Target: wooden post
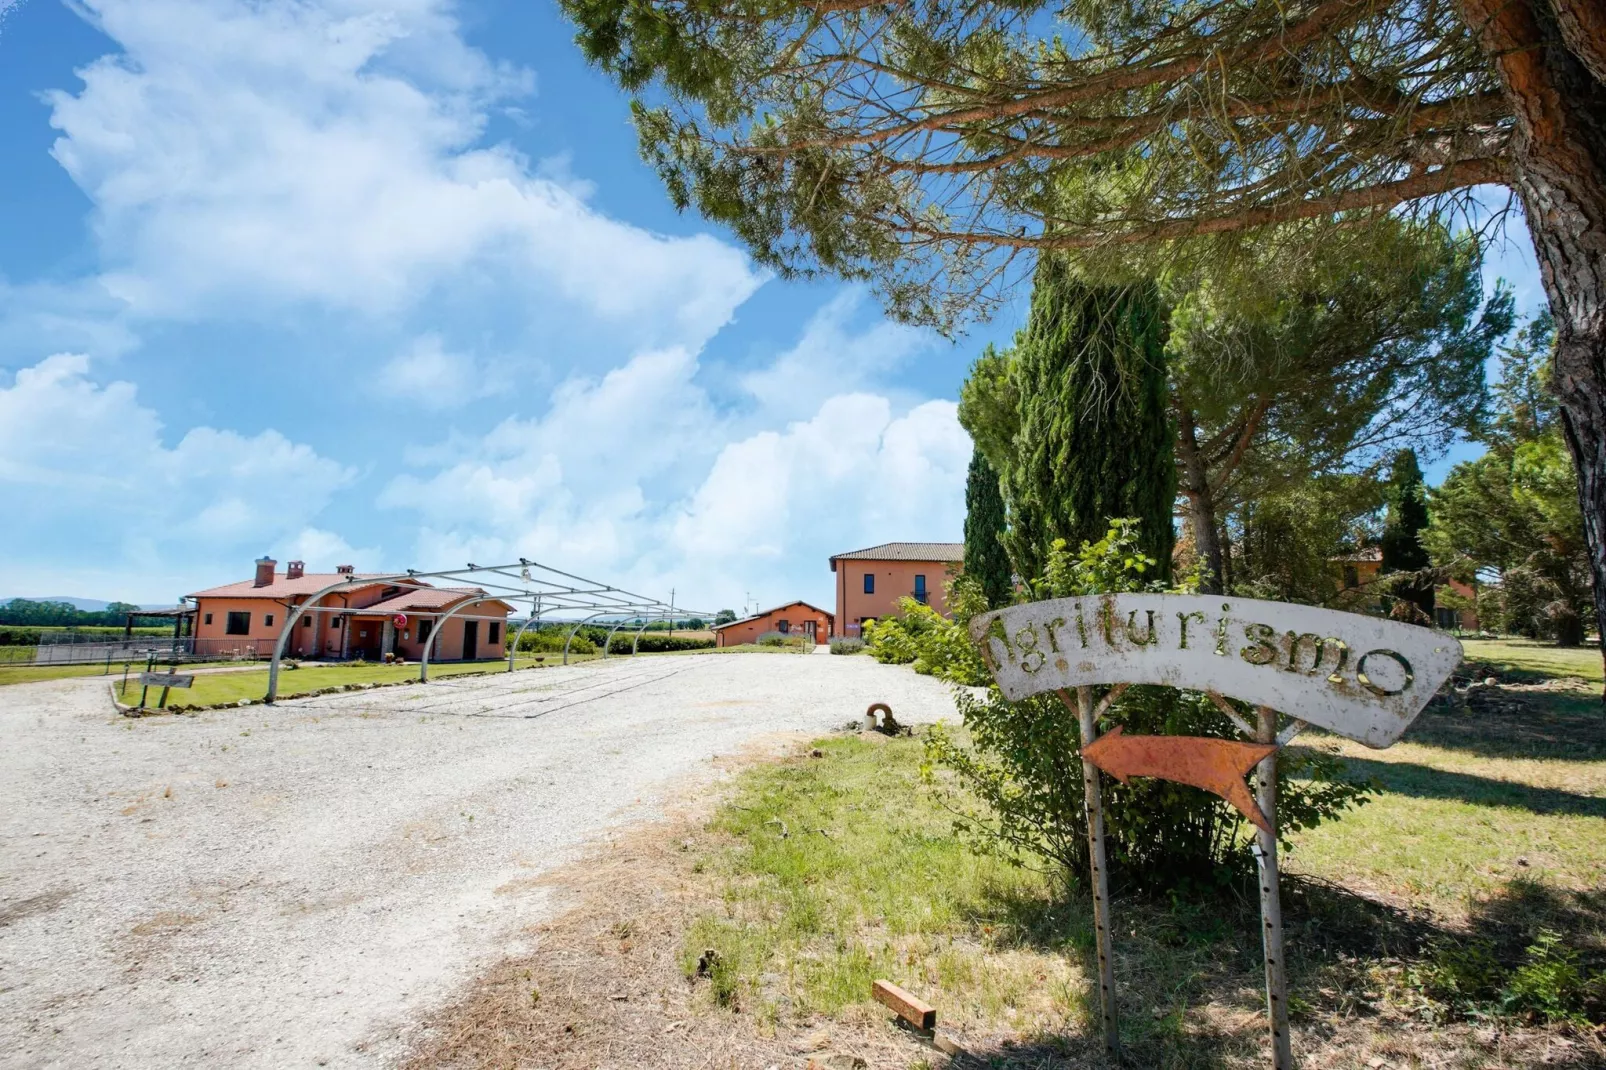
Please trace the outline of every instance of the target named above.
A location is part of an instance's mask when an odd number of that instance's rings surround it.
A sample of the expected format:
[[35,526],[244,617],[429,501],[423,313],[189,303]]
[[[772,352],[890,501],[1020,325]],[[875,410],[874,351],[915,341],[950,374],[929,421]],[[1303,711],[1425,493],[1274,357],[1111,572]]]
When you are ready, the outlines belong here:
[[[1280,901],[1277,836],[1277,754],[1273,752],[1257,764],[1256,771],[1256,802],[1269,821],[1272,831],[1257,829],[1255,851],[1259,867],[1260,899],[1262,917],[1266,991],[1275,1070],[1293,1070],[1294,1064],[1288,1022],[1286,961]],[[1276,743],[1276,712],[1261,705],[1257,710],[1257,742]]]
[[[145,708],[149,688],[149,684],[142,684],[142,693],[139,708],[143,709]],[[146,672],[148,673],[153,671],[155,662],[155,652],[148,654]]]
[[[1104,819],[1099,768],[1084,757],[1082,763],[1089,842],[1101,1014],[1106,1053],[1115,1058],[1119,1053],[1119,1038],[1116,1018]],[[1098,737],[1092,686],[1078,686],[1077,705],[1083,749]]]

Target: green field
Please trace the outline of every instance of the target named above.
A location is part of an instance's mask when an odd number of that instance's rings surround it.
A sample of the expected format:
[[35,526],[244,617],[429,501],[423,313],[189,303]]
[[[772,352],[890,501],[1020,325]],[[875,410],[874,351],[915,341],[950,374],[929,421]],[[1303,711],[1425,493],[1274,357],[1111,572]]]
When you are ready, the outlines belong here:
[[1487,662],[1505,671],[1534,674],[1541,677],[1575,677],[1599,684],[1603,682],[1603,661],[1600,649],[1594,646],[1566,649],[1532,640],[1505,639],[1501,640],[1462,640],[1468,662]]
[[[1602,1065],[1606,1055],[1598,1025],[1606,1016],[1606,720],[1594,689],[1546,684],[1545,665],[1565,677],[1599,670],[1597,652],[1557,651],[1520,643],[1479,643],[1474,657],[1535,673],[1534,681],[1477,690],[1464,710],[1426,712],[1397,747],[1377,752],[1315,733],[1299,742],[1340,752],[1351,777],[1375,785],[1369,804],[1294,838],[1284,891],[1298,1050],[1308,1066],[1541,1067],[1565,1051],[1564,1065]],[[1048,875],[975,850],[953,834],[953,817],[926,790],[922,741],[871,736],[818,739],[819,756],[751,766],[710,825],[692,868],[711,875],[710,906],[682,934],[682,965],[690,975],[706,948],[718,953],[706,992],[714,1005],[798,1026],[821,1014],[846,1024],[882,1014],[865,999],[872,978],[889,977],[941,1008],[941,1020],[970,1035],[1018,1038],[978,1053],[994,1066],[1078,1065],[1099,1058],[1092,1031],[1091,926],[1085,886],[1060,889]],[[1180,895],[1161,901],[1117,895],[1116,975],[1121,986],[1123,1042],[1132,1065],[1212,1068],[1260,1065],[1263,1047],[1256,910],[1253,895]]]
[[[396,683],[417,679],[419,668],[416,663],[397,665],[349,663],[339,665],[281,669],[279,681],[279,698],[289,698],[326,688],[349,684]],[[202,706],[260,699],[266,694],[268,674],[266,668],[198,674],[191,689],[172,689],[169,698],[169,705]],[[506,661],[482,661],[465,663],[431,664],[430,679],[457,675],[505,670]],[[519,668],[562,664],[562,655],[523,655],[516,663]],[[131,705],[139,702],[141,687],[132,676],[126,691],[119,692],[120,700]],[[570,664],[594,659],[600,655],[570,655]],[[147,698],[148,705],[154,706],[161,692],[153,687]]]

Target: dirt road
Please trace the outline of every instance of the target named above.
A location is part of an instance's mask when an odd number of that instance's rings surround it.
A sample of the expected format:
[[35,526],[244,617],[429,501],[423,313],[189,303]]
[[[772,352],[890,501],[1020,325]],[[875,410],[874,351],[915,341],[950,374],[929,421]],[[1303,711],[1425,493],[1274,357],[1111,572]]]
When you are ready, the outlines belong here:
[[614,825],[647,815],[665,790],[716,775],[709,760],[776,732],[828,730],[858,718],[870,701],[888,701],[900,720],[922,722],[953,714],[945,685],[861,658],[743,654],[623,659],[175,717],[128,720],[113,714],[101,679],[57,681],[0,688],[0,1067],[220,1067],[383,1066],[407,1050],[412,1022],[513,941],[548,905],[538,876]]

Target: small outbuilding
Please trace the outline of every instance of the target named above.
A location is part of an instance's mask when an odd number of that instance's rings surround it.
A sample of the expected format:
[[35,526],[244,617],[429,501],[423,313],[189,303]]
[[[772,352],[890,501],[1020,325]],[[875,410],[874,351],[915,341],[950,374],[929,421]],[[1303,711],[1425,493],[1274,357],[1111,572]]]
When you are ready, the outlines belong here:
[[803,601],[795,601],[753,615],[713,627],[717,647],[737,646],[756,642],[761,636],[774,633],[786,636],[805,636],[812,642],[821,642],[832,634],[833,614]]

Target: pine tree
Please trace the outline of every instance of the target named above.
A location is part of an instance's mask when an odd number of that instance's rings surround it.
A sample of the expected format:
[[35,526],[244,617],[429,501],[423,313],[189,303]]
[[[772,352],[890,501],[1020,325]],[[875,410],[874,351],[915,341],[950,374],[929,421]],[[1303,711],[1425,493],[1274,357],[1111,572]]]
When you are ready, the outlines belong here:
[[[1384,530],[1382,536],[1382,573],[1417,572],[1430,566],[1430,555],[1419,538],[1429,521],[1423,477],[1414,450],[1406,449],[1397,452],[1393,460]],[[1431,618],[1436,603],[1432,578],[1415,581],[1403,581],[1393,589],[1399,597],[1414,604]]]
[[967,477],[963,572],[980,583],[989,606],[996,607],[1008,604],[1012,592],[1011,565],[1002,541],[1006,526],[1005,509],[997,473],[978,447],[974,450]]
[[1075,278],[1057,257],[1045,257],[1038,266],[1027,327],[1019,339],[1011,371],[1020,401],[1020,422],[1004,487],[1011,525],[1005,543],[1019,575],[1039,578],[1049,543],[1062,537],[1072,549],[1101,538],[1112,518],[1133,517],[1140,522],[1142,550],[1160,564],[1158,578],[1169,577],[1174,534],[1172,518],[1176,489],[1173,429],[1168,419],[1162,309],[1154,286],[1092,286]]

